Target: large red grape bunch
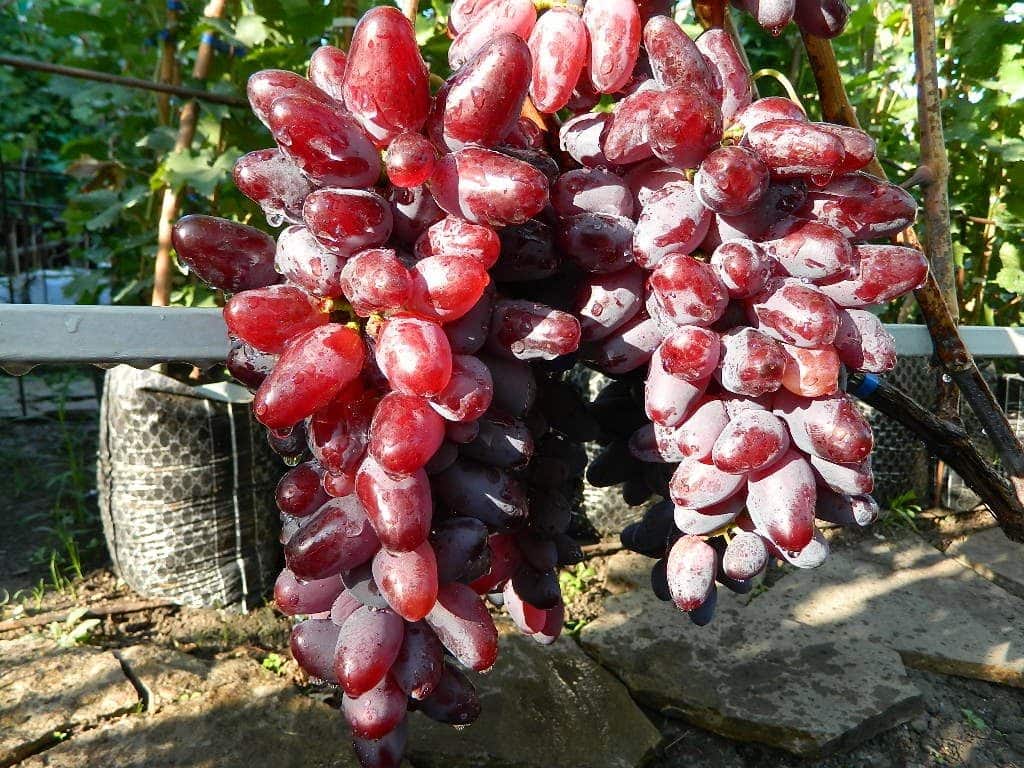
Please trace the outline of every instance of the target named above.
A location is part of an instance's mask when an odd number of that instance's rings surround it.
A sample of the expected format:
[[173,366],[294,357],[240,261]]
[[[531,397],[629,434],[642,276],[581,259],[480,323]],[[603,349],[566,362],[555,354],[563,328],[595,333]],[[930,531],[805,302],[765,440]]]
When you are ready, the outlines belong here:
[[[234,168],[237,187],[261,206],[277,239],[244,225],[204,216],[186,216],[173,229],[176,253],[200,278],[230,294],[223,313],[233,342],[227,368],[254,392],[253,411],[290,467],[277,488],[286,563],[274,593],[282,612],[303,618],[292,630],[292,655],[313,676],[338,687],[362,765],[397,766],[404,750],[408,710],[460,727],[476,719],[480,703],[462,667],[484,672],[496,662],[498,634],[485,597],[539,643],[553,642],[564,623],[557,568],[582,557],[571,535],[574,499],[587,460],[580,443],[599,437],[606,446],[588,470],[594,484],[618,484],[634,505],[662,495],[640,523],[622,532],[626,546],[656,557],[654,588],[702,622],[713,608],[716,581],[743,590],[772,555],[806,566],[820,562],[826,547],[814,528],[814,516],[859,524],[871,519],[870,430],[840,386],[843,368],[882,372],[894,364],[892,340],[866,307],[893,299],[922,282],[927,266],[918,251],[866,242],[896,234],[913,220],[916,205],[903,190],[860,172],[874,157],[874,143],[860,131],[809,122],[799,105],[779,97],[753,101],[750,74],[727,32],[714,28],[693,42],[655,1],[599,0],[537,12],[531,0],[455,0],[449,17],[451,77],[433,94],[411,23],[392,7],[373,8],[357,24],[349,52],[322,46],[311,58],[307,77],[276,70],[258,72],[248,83],[249,100],[277,146],[243,156]],[[564,374],[578,360],[615,379],[589,407]],[[846,6],[797,2],[796,8]]]

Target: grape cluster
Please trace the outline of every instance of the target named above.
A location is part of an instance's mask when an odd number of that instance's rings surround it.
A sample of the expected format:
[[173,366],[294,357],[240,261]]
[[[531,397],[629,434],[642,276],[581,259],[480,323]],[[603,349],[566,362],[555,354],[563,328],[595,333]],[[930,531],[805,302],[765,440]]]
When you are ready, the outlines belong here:
[[[499,636],[485,599],[505,610],[520,630],[543,644],[557,638],[565,616],[556,569],[583,557],[571,533],[588,440],[606,444],[587,472],[594,485],[623,485],[630,504],[665,497],[622,536],[626,546],[655,557],[654,588],[700,623],[711,616],[716,581],[742,591],[771,556],[814,566],[826,552],[813,519],[863,523],[872,517],[869,428],[839,386],[843,367],[879,372],[893,367],[893,343],[867,306],[890,300],[922,282],[927,265],[917,250],[864,242],[893,235],[913,221],[916,205],[906,192],[860,171],[874,158],[874,144],[862,131],[809,121],[799,105],[781,98],[753,99],[750,73],[728,33],[713,28],[694,41],[654,3],[599,0],[537,12],[531,0],[455,0],[449,18],[453,75],[434,93],[410,22],[392,7],[375,7],[358,21],[348,53],[326,45],[313,52],[307,77],[279,70],[258,71],[248,82],[248,100],[277,146],[240,157],[233,172],[237,188],[260,205],[277,239],[246,225],[206,216],[185,216],[173,228],[178,257],[207,283],[230,294],[223,312],[233,342],[227,369],[254,392],[253,411],[290,467],[277,488],[286,565],[274,589],[279,609],[295,617],[292,655],[312,676],[338,686],[358,757],[364,766],[397,766],[404,749],[408,710],[460,727],[475,720],[481,705],[461,666],[484,672],[496,662]],[[615,379],[590,405],[565,373],[578,361]],[[789,3],[801,25],[811,8],[845,8],[844,3]],[[615,97],[612,112],[596,106],[606,94]]]
[[795,23],[803,33],[823,38],[833,38],[839,35],[845,26],[850,14],[850,9],[845,0],[732,0],[732,4],[753,16],[760,26],[774,35],[778,36],[791,21]]

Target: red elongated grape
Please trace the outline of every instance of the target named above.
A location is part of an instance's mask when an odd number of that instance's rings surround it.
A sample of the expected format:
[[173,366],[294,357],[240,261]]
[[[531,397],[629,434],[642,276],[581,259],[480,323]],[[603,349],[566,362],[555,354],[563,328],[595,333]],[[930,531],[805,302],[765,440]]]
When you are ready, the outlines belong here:
[[701,203],[692,184],[684,181],[676,181],[668,184],[650,196],[639,217],[634,237],[634,257],[637,263],[646,269],[654,269],[669,254],[689,254],[697,248],[706,235],[713,215]]
[[400,688],[413,699],[422,700],[431,695],[437,688],[444,671],[443,649],[436,635],[424,621],[419,620],[406,625],[403,642],[390,673]]
[[489,226],[470,223],[453,216],[448,216],[430,226],[415,243],[415,253],[418,259],[423,259],[433,256],[444,256],[457,257],[473,261],[485,269],[489,269],[498,261],[501,246],[497,232]]
[[811,35],[828,39],[838,36],[845,27],[851,10],[845,0],[796,0],[794,20],[801,29]]
[[775,233],[776,239],[767,242],[764,246],[791,276],[816,281],[830,281],[852,276],[856,270],[853,248],[839,230],[820,222],[796,220]]
[[425,121],[430,105],[427,67],[420,54],[412,23],[394,7],[378,6],[367,11],[356,25],[349,50],[343,92],[345,105],[378,146],[386,146],[395,136],[408,131],[417,132]]
[[422,397],[392,392],[385,396],[377,406],[370,428],[369,453],[383,469],[394,475],[408,475],[422,468],[439,448],[444,438],[443,420]]
[[521,565],[522,557],[513,535],[499,533],[488,537],[487,544],[490,554],[490,568],[485,575],[473,581],[469,586],[478,594],[488,594],[500,586],[516,572]]
[[795,0],[741,0],[740,5],[753,16],[761,27],[775,36],[780,35],[785,27],[792,21],[795,8]]
[[282,570],[275,582],[274,591],[274,600],[277,607],[284,614],[290,616],[298,614],[314,614],[329,611],[344,588],[340,580],[336,575],[317,580],[299,581],[291,570],[286,568]]
[[706,326],[716,321],[723,313],[728,302],[728,292],[710,265],[685,254],[672,254],[663,259],[650,277],[649,282],[659,307],[671,320],[679,324]]
[[851,240],[873,240],[897,234],[910,225],[916,217],[917,204],[912,195],[898,186],[863,173],[854,173],[838,177],[825,187],[811,191],[802,206],[796,210],[796,215],[817,220],[835,227]]
[[840,525],[850,527],[854,526],[865,527],[876,521],[879,513],[879,506],[871,496],[865,495],[848,495],[828,492],[819,488],[818,492],[817,515],[820,519]]
[[275,429],[290,427],[330,402],[341,389],[358,375],[364,360],[363,342],[355,331],[340,324],[331,323],[314,329],[295,338],[281,355],[277,364],[258,390],[253,402],[253,411],[259,421],[266,426]]
[[667,166],[657,159],[651,159],[632,167],[623,178],[633,195],[635,204],[635,210],[640,211],[647,203],[651,195],[663,188],[670,183],[678,181],[687,181],[687,174],[685,170]]
[[328,322],[329,316],[302,290],[293,286],[277,285],[246,291],[234,295],[226,304],[223,313],[229,332],[259,350],[271,353],[280,353],[290,339]]
[[642,308],[645,273],[634,265],[609,274],[593,275],[581,284],[577,297],[576,314],[579,318],[581,329],[581,339],[586,342],[605,338],[633,317]]
[[565,611],[564,604],[560,603],[555,606],[544,610],[545,620],[541,629],[531,635],[534,640],[542,645],[549,645],[556,641],[561,633],[565,619]]
[[432,397],[444,390],[450,380],[452,367],[452,357],[449,343],[441,327],[436,323],[409,317],[394,317],[387,321],[377,339],[376,360],[382,372],[396,391],[428,397]]
[[339,280],[343,294],[357,314],[366,317],[375,312],[393,311],[403,307],[408,301],[412,293],[413,279],[409,271],[398,259],[393,249],[375,248],[359,252],[345,262]]
[[554,113],[564,107],[569,101],[586,63],[588,50],[588,32],[583,22],[574,10],[567,8],[553,8],[539,18],[529,37],[529,47],[532,59],[532,77],[529,91],[535,106],[541,113]]
[[281,477],[274,494],[280,512],[295,517],[305,517],[317,511],[329,498],[322,488],[323,469],[314,462],[305,462],[290,469]]
[[834,394],[839,388],[840,361],[836,348],[830,346],[815,348],[802,348],[784,344],[782,346],[788,358],[783,375],[783,386],[792,393],[808,397],[815,397]]
[[836,493],[856,495],[861,494],[870,494],[874,488],[874,479],[871,460],[870,456],[858,464],[842,464],[831,462],[812,454],[808,457],[819,481],[819,486],[823,484]]
[[194,214],[182,217],[174,225],[172,231],[172,243],[179,258],[202,280],[215,288],[231,292],[237,292],[272,285],[280,280],[273,267],[274,240],[257,229],[216,217]]
[[551,191],[551,203],[557,214],[564,218],[583,213],[605,214],[614,216],[632,218],[634,211],[634,201],[632,193],[620,177],[599,169],[582,168],[568,171],[559,176]]
[[722,569],[727,577],[738,580],[745,580],[753,578],[764,570],[768,562],[768,551],[762,538],[755,533],[743,531],[737,534],[728,542],[722,557]]
[[408,622],[416,622],[425,617],[436,601],[438,586],[437,565],[434,553],[429,543],[425,542],[412,551],[393,554],[383,549],[374,556],[372,568],[374,579],[381,593],[395,612]]
[[602,213],[580,213],[563,220],[559,223],[558,241],[562,251],[578,266],[585,271],[600,274],[616,272],[628,266],[633,261],[633,238],[635,226],[632,220],[626,217]]
[[605,134],[612,119],[610,113],[585,113],[572,118],[563,123],[559,130],[559,147],[577,162],[586,167],[596,168],[609,166],[612,162],[604,155]]
[[504,146],[508,148],[529,149],[535,149],[539,150],[545,148],[545,137],[540,128],[530,118],[520,117],[509,134],[504,141]]
[[587,69],[591,82],[599,93],[613,93],[623,88],[629,80],[637,60],[641,33],[641,22],[636,4],[631,0],[590,0],[584,8],[582,19],[589,35],[590,43],[589,61]]
[[372,563],[368,561],[357,567],[341,572],[341,579],[346,588],[346,593],[362,605],[376,610],[391,611],[388,603],[380,593],[372,574]]
[[346,389],[332,402],[312,415],[308,422],[308,441],[310,449],[317,460],[328,472],[337,475],[354,476],[366,449],[370,424],[378,400],[374,394],[357,389],[353,394]]
[[493,403],[495,408],[511,415],[522,415],[532,408],[535,402],[537,393],[537,383],[531,367],[528,363],[515,359],[509,359],[485,355],[479,358],[486,365],[491,373],[493,385]]
[[461,454],[490,466],[509,469],[519,469],[525,467],[534,452],[533,438],[525,422],[511,417],[495,413],[491,413],[480,418],[478,436],[461,448]]
[[269,116],[269,127],[280,149],[312,181],[319,186],[358,187],[369,186],[376,182],[380,174],[380,158],[372,142],[356,121],[339,108],[299,96],[284,95],[274,101]]
[[474,421],[482,416],[490,406],[494,393],[494,386],[491,373],[487,366],[478,358],[468,355],[454,355],[452,363],[452,375],[445,389],[430,399],[430,406],[448,421],[465,422]]
[[837,173],[844,174],[855,172],[865,167],[874,159],[876,151],[876,143],[868,134],[861,130],[852,127],[822,122],[813,125],[830,133],[841,141],[845,152],[845,159]]
[[478,564],[484,564],[485,570],[490,567],[491,561],[487,527],[483,522],[471,517],[455,517],[436,524],[429,540],[435,552],[437,563],[438,579],[440,583],[463,581],[476,570]]
[[664,338],[658,324],[648,316],[646,312],[641,312],[595,346],[588,349],[586,356],[589,363],[598,370],[604,373],[613,375],[626,373],[636,369],[647,363]]
[[420,316],[443,324],[461,318],[476,305],[490,281],[486,269],[479,262],[457,255],[443,255],[424,258],[417,262],[411,270],[411,294],[408,310]]
[[322,482],[323,487],[326,493],[332,497],[343,497],[348,496],[354,493],[355,485],[355,472],[341,474],[325,473]]
[[874,373],[885,373],[894,369],[896,364],[896,353],[895,340],[885,328],[877,316],[865,310],[853,309],[839,309],[839,323],[834,344],[841,362],[849,368]]
[[248,152],[237,160],[233,169],[233,178],[235,185],[242,194],[259,204],[270,225],[277,226],[284,220],[294,223],[302,223],[301,213],[303,200],[313,189],[312,185],[302,174],[297,167],[276,148]]
[[653,154],[649,139],[649,129],[652,113],[662,101],[662,93],[656,89],[652,80],[651,87],[640,88],[619,102],[609,120],[601,144],[602,155],[610,162],[616,164],[631,164],[650,158]]
[[348,56],[344,51],[331,45],[322,45],[314,51],[310,58],[307,73],[309,81],[337,101],[341,102],[343,98],[343,86]]
[[543,629],[547,617],[546,612],[527,603],[517,594],[511,580],[506,583],[503,592],[504,606],[513,622],[519,630],[525,634],[530,635]]
[[806,201],[806,184],[798,179],[784,181],[772,182],[764,196],[752,210],[747,213],[736,216],[715,215],[706,238],[702,245],[705,250],[710,250],[727,241],[740,238],[762,239],[777,222],[795,211]]
[[439,587],[437,602],[426,618],[426,622],[437,635],[439,640],[460,663],[478,672],[486,671],[492,667],[497,657],[498,649],[497,631],[484,603],[470,587],[457,582],[453,582]]
[[489,339],[489,349],[504,356],[521,360],[542,359],[549,360],[573,352],[578,348],[580,340],[580,324],[572,315],[534,302],[515,300],[499,300],[495,305],[492,316]]
[[745,134],[743,142],[770,170],[775,177],[782,178],[800,177],[809,179],[818,186],[825,186],[836,175],[842,172],[845,161],[845,152],[842,141],[831,133],[814,124],[799,120],[779,119],[757,124]]
[[308,80],[291,71],[270,69],[259,71],[250,76],[247,83],[247,96],[253,112],[260,121],[272,130],[270,116],[274,102],[283,97],[300,97],[332,107],[338,106],[330,96]]
[[781,97],[766,97],[754,101],[738,113],[735,118],[735,122],[739,124],[747,131],[757,125],[771,120],[786,119],[800,121],[807,121],[807,117],[800,105],[787,98]]
[[476,147],[468,147],[442,157],[437,165],[428,186],[439,206],[447,212],[473,223],[497,227],[522,223],[542,210],[548,201],[548,183],[544,175],[528,164],[496,152]]
[[704,461],[711,457],[717,439],[729,423],[729,415],[722,400],[711,398],[699,403],[679,426],[666,437],[672,448],[683,457],[687,457],[700,461]]
[[674,524],[679,531],[687,535],[700,536],[708,535],[734,522],[741,512],[745,502],[745,494],[737,494],[726,501],[698,510],[678,506],[674,507]]
[[686,535],[677,540],[668,553],[667,566],[668,587],[674,603],[680,610],[689,611],[698,608],[708,597],[713,587],[717,561],[717,553],[699,537]]
[[427,228],[445,217],[445,213],[437,204],[426,185],[407,189],[394,187],[388,194],[388,199],[391,206],[394,221],[393,238],[404,246],[411,247]]
[[690,38],[669,15],[656,15],[648,20],[643,31],[644,46],[647,53],[654,78],[662,89],[666,90],[679,85],[689,85],[720,100],[720,88],[704,57]]
[[[495,0],[484,7],[470,18],[468,24],[461,30],[449,47],[448,58],[450,66],[454,69],[460,68],[493,38],[499,35],[510,34],[524,41],[528,40],[536,21],[536,10],[528,0]],[[529,80],[529,71],[527,71],[527,85]]]
[[730,298],[747,298],[759,292],[765,285],[772,273],[772,262],[760,245],[751,240],[738,239],[723,243],[714,250],[710,260],[711,266],[728,291]]
[[679,464],[674,473],[670,482],[670,494],[673,502],[678,506],[696,509],[702,509],[727,499],[737,492],[744,485],[745,475],[724,473],[713,464],[687,457]]
[[801,347],[821,347],[831,344],[835,337],[838,326],[838,316],[836,307],[822,289],[817,289],[792,278],[769,281],[764,290],[751,299],[748,306],[748,313],[762,333],[783,342]]
[[372,191],[327,188],[315,191],[307,197],[303,206],[303,216],[309,230],[324,247],[337,254],[348,257],[361,250],[383,244],[390,236],[393,226],[393,218],[388,202]]
[[766,543],[771,553],[787,563],[801,569],[815,568],[821,565],[827,558],[830,550],[828,542],[820,532],[815,529],[811,541],[798,552],[791,552],[776,546],[769,539]]
[[485,466],[469,460],[460,459],[436,478],[435,488],[441,500],[446,506],[462,515],[473,517],[496,529],[506,530],[517,526],[525,520],[528,512],[528,505],[524,490],[518,481],[507,473],[497,468]]
[[516,590],[525,600],[536,607],[546,609],[555,607],[561,601],[561,596],[559,584],[555,570],[539,571],[525,563],[511,576]]
[[367,515],[383,546],[393,552],[407,552],[416,548],[426,540],[429,533],[432,510],[432,501],[429,480],[422,470],[400,477],[391,476],[370,456],[363,461],[356,477],[356,494],[365,508]]
[[451,663],[445,663],[441,679],[433,693],[418,705],[418,709],[425,715],[435,721],[455,726],[465,726],[474,722],[480,714],[481,705],[473,685],[463,673]]
[[751,81],[751,73],[747,68],[729,33],[722,29],[709,29],[696,40],[696,47],[705,57],[712,72],[716,74],[721,85],[721,113],[724,127],[731,125],[737,114],[751,103],[753,95]]
[[720,108],[714,101],[711,95],[688,85],[677,85],[662,94],[656,105],[650,111],[648,134],[650,148],[656,156],[668,164],[682,168],[696,168],[712,148],[720,142],[722,135],[722,117]]
[[738,414],[724,428],[715,442],[712,455],[715,466],[724,472],[736,474],[767,469],[789,449],[790,441],[786,425],[780,419],[769,412],[751,409]]
[[675,430],[651,423],[647,423],[635,431],[630,437],[628,443],[629,452],[634,458],[647,463],[671,463],[680,461],[684,456],[672,443],[671,438]]
[[873,438],[870,426],[852,398],[844,393],[816,398],[807,398],[781,392],[775,397],[774,411],[788,423],[793,443],[806,453],[813,454],[832,462],[854,464],[861,462],[869,455],[873,446]]
[[445,325],[443,329],[449,341],[453,354],[473,354],[479,351],[486,341],[493,309],[494,291],[493,282],[488,284],[477,303],[463,316]]
[[923,253],[915,249],[894,245],[858,245],[853,248],[854,258],[859,264],[859,270],[855,277],[819,286],[819,290],[839,306],[847,308],[856,308],[885,303],[923,285],[928,273],[928,263]]
[[656,424],[669,427],[674,427],[680,424],[703,393],[708,380],[691,382],[668,373],[663,366],[660,347],[652,355],[645,386],[645,411],[649,419]]
[[287,427],[267,429],[267,441],[272,450],[291,464],[297,463],[305,457],[306,451],[306,435],[304,424],[300,422]]
[[693,183],[698,195],[705,207],[720,214],[732,216],[744,213],[752,209],[766,193],[769,185],[769,173],[767,168],[754,154],[739,146],[727,146],[715,150],[702,159]]
[[313,677],[331,683],[337,683],[337,678],[333,668],[334,656],[340,628],[328,619],[307,619],[295,625],[292,630],[290,640],[290,650],[297,663]]
[[460,67],[435,98],[430,120],[431,137],[438,146],[445,146],[450,150],[456,150],[470,144],[486,147],[495,147],[507,137],[517,123],[530,83],[531,70],[530,51],[523,39],[512,33],[503,33],[490,38]]
[[778,390],[781,386],[787,358],[779,343],[773,339],[751,328],[738,328],[723,334],[721,338],[722,344],[719,367],[716,374],[723,388],[735,394],[755,397]]
[[362,766],[369,768],[400,768],[407,743],[407,718],[401,721],[395,728],[379,739],[364,739],[354,736],[352,740],[353,750]]
[[355,496],[329,499],[289,540],[285,546],[285,556],[288,567],[298,578],[313,580],[325,578],[355,567],[369,560],[379,547],[378,537],[368,521],[366,512]]
[[456,35],[465,28],[469,21],[486,7],[497,0],[454,0],[449,10],[448,19],[448,28],[449,36],[452,37]]
[[390,675],[386,674],[377,684],[357,697],[352,697],[346,693],[342,700],[342,711],[351,728],[354,737],[369,740],[382,739],[398,727],[404,720],[407,710],[407,702],[405,694]]
[[330,298],[338,298],[342,296],[341,275],[346,258],[326,249],[305,226],[290,226],[281,232],[278,239],[274,262],[278,271],[289,280],[315,296]]
[[392,184],[398,187],[411,188],[424,184],[432,174],[437,155],[436,150],[427,138],[417,133],[402,133],[393,139],[389,145],[385,159],[385,171]]
[[814,534],[814,514],[816,498],[814,476],[809,463],[796,450],[790,450],[779,460],[766,469],[750,473],[748,481],[747,509],[758,530],[771,537],[772,541],[785,550],[800,551],[810,542]]
[[277,362],[277,355],[264,353],[239,340],[233,340],[226,362],[226,366],[231,376],[245,386],[251,389],[257,389]]

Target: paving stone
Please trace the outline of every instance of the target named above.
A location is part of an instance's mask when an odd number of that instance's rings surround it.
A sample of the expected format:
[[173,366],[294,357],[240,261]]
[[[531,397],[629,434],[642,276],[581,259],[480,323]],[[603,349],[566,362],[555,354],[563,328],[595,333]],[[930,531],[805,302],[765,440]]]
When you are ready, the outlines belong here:
[[697,725],[730,738],[761,742],[802,755],[818,755],[851,745],[910,718],[922,710],[921,695],[908,680],[898,654],[881,645],[850,642],[839,627],[809,628],[780,612],[762,610],[764,595],[751,602],[721,589],[716,620],[704,628],[695,627],[670,604],[659,601],[649,589],[649,558],[622,552],[608,560],[609,585],[620,593],[607,598],[604,614],[581,630],[582,645],[624,682],[636,698],[670,715],[680,716]]
[[476,723],[460,731],[433,722],[417,713],[411,722],[409,745],[410,760],[419,768],[592,768],[632,768],[639,765],[660,741],[660,734],[635,704],[622,684],[588,657],[571,638],[566,637],[551,646],[541,646],[513,631],[503,631],[498,663],[488,675],[474,677],[484,710]]
[[80,768],[84,766],[127,768],[315,768],[357,768],[342,717],[337,711],[298,692],[287,678],[275,676],[251,659],[235,659],[216,663],[207,674],[207,692],[170,703],[156,713],[135,715],[79,734],[21,764],[18,768]]
[[930,671],[1024,687],[1024,601],[913,536],[894,540],[867,542],[834,553],[819,569],[789,575],[753,603],[760,612],[785,616],[810,628],[838,629],[852,642],[860,644],[883,644],[898,651],[907,665]]
[[56,643],[37,635],[30,635],[14,640],[0,642],[0,766],[7,766],[55,741],[55,734],[134,710],[140,702],[136,691],[123,673],[120,663],[109,651],[88,647],[62,648]]
[[1018,597],[1024,598],[1024,545],[1010,541],[1000,529],[996,527],[973,534],[952,544],[946,552],[987,579],[997,584]]

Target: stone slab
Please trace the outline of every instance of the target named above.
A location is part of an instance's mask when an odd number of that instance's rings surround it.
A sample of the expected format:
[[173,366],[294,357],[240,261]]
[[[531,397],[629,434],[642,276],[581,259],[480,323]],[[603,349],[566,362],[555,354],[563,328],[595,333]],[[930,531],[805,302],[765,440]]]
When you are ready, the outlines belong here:
[[899,652],[906,664],[929,671],[1024,687],[1024,602],[913,535],[901,539],[866,542],[834,553],[819,569],[789,575],[753,603],[758,614],[783,616],[812,629],[838,629],[854,644],[884,645]]
[[1018,597],[1024,598],[1024,545],[1010,541],[998,526],[968,536],[964,539],[955,542],[947,549],[947,553],[985,578]]
[[359,768],[350,748],[347,729],[339,712],[298,692],[287,678],[276,676],[251,659],[233,659],[216,663],[208,672],[205,691],[167,704],[155,713],[132,716],[88,730],[22,763],[19,768],[81,768],[85,766],[128,768],[351,768]]
[[0,766],[8,766],[56,741],[55,734],[135,710],[139,703],[137,692],[123,673],[120,663],[109,651],[88,647],[62,648],[56,643],[37,635],[30,635],[14,640],[0,642]]
[[589,658],[571,638],[565,637],[545,648],[513,631],[503,631],[498,664],[485,676],[473,676],[484,710],[476,723],[460,731],[435,723],[418,714],[410,721],[409,756],[417,768],[626,768],[638,767],[660,742],[660,734],[632,700],[623,684]]
[[781,613],[763,608],[765,596],[752,600],[720,590],[716,620],[704,628],[695,627],[670,604],[659,601],[650,590],[649,571],[652,561],[639,555],[620,553],[608,560],[609,588],[618,592],[606,600],[604,614],[581,630],[582,645],[626,684],[636,698],[670,715],[680,716],[697,725],[733,739],[761,742],[805,756],[821,755],[851,745],[912,717],[922,709],[919,692],[908,680],[898,654],[879,643],[851,643],[839,627],[810,628]]

